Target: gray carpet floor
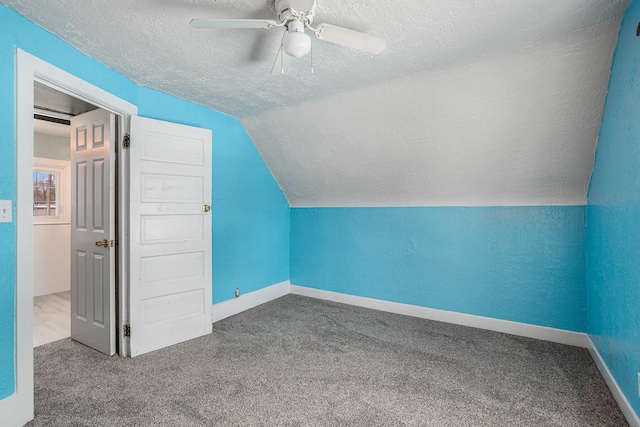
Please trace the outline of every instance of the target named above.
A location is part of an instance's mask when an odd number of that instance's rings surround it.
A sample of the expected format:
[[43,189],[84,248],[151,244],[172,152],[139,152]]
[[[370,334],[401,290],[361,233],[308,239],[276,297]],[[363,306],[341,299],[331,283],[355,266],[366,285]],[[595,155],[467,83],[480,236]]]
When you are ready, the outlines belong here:
[[583,349],[470,328],[402,316],[290,295],[215,324],[211,335],[131,359],[107,357],[67,338],[35,349],[35,419],[30,426],[416,426],[626,426],[626,422],[587,351]]

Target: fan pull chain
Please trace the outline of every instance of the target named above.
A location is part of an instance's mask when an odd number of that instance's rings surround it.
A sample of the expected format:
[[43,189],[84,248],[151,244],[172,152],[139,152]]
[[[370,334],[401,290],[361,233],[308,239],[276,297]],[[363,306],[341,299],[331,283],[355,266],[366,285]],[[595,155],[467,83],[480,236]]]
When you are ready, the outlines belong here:
[[280,54],[281,64],[281,74],[284,74],[284,53],[282,45],[281,48]]
[[310,55],[311,53],[310,59],[311,67],[311,71],[312,75],[314,73],[313,58],[313,47],[311,47],[311,48]]

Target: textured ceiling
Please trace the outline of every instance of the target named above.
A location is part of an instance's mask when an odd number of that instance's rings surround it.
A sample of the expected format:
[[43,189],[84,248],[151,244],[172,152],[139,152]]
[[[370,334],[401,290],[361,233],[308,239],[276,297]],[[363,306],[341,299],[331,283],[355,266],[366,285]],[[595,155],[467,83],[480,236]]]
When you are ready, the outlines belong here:
[[355,1],[319,0],[315,23],[327,22],[367,32],[388,39],[387,50],[376,57],[314,40],[314,74],[309,74],[309,57],[295,60],[289,75],[269,77],[282,30],[195,31],[187,24],[191,18],[274,17],[273,0],[93,0],[60,0],[54,1],[0,0],[86,53],[141,84],[240,117],[292,206],[416,205],[569,204],[584,202],[617,32],[628,0],[421,0]]

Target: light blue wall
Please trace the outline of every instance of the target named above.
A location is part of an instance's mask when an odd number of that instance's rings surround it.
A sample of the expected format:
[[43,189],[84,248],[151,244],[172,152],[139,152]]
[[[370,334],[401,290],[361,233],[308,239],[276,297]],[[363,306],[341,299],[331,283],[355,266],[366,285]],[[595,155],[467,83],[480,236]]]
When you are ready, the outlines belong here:
[[[0,130],[0,199],[10,199],[15,203],[15,137],[14,62],[16,46],[138,106],[139,115],[212,129],[213,137],[213,297],[215,302],[233,298],[235,287],[241,287],[244,293],[289,279],[289,210],[288,203],[239,122],[233,118],[211,110],[137,85],[114,71],[85,55],[8,8],[0,4]],[[14,304],[16,280],[16,223],[0,224],[0,400],[14,392]]]
[[635,0],[628,9],[623,20],[614,57],[608,92],[588,197],[587,216],[587,331],[617,382],[637,413],[640,413],[637,374],[640,370],[640,39],[635,34],[640,17],[640,1]]
[[576,331],[585,331],[585,231],[583,206],[560,207],[426,207],[404,208],[305,208],[291,210],[291,280],[293,284],[342,293]]

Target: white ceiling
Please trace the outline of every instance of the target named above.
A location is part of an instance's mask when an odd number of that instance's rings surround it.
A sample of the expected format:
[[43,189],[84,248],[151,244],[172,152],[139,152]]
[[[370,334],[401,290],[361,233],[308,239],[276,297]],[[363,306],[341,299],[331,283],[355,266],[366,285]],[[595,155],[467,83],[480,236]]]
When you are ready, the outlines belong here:
[[289,75],[269,77],[281,35],[280,30],[195,31],[188,24],[190,18],[274,17],[273,0],[135,0],[35,2],[31,0],[0,0],[86,53],[141,84],[237,116],[247,128],[255,144],[293,206],[516,205],[543,204],[579,204],[584,202],[619,23],[629,0],[355,0],[351,1],[319,0],[315,23],[327,22],[374,34],[388,40],[387,50],[378,58],[319,41],[314,44],[315,74],[309,74],[309,58],[296,59]]

